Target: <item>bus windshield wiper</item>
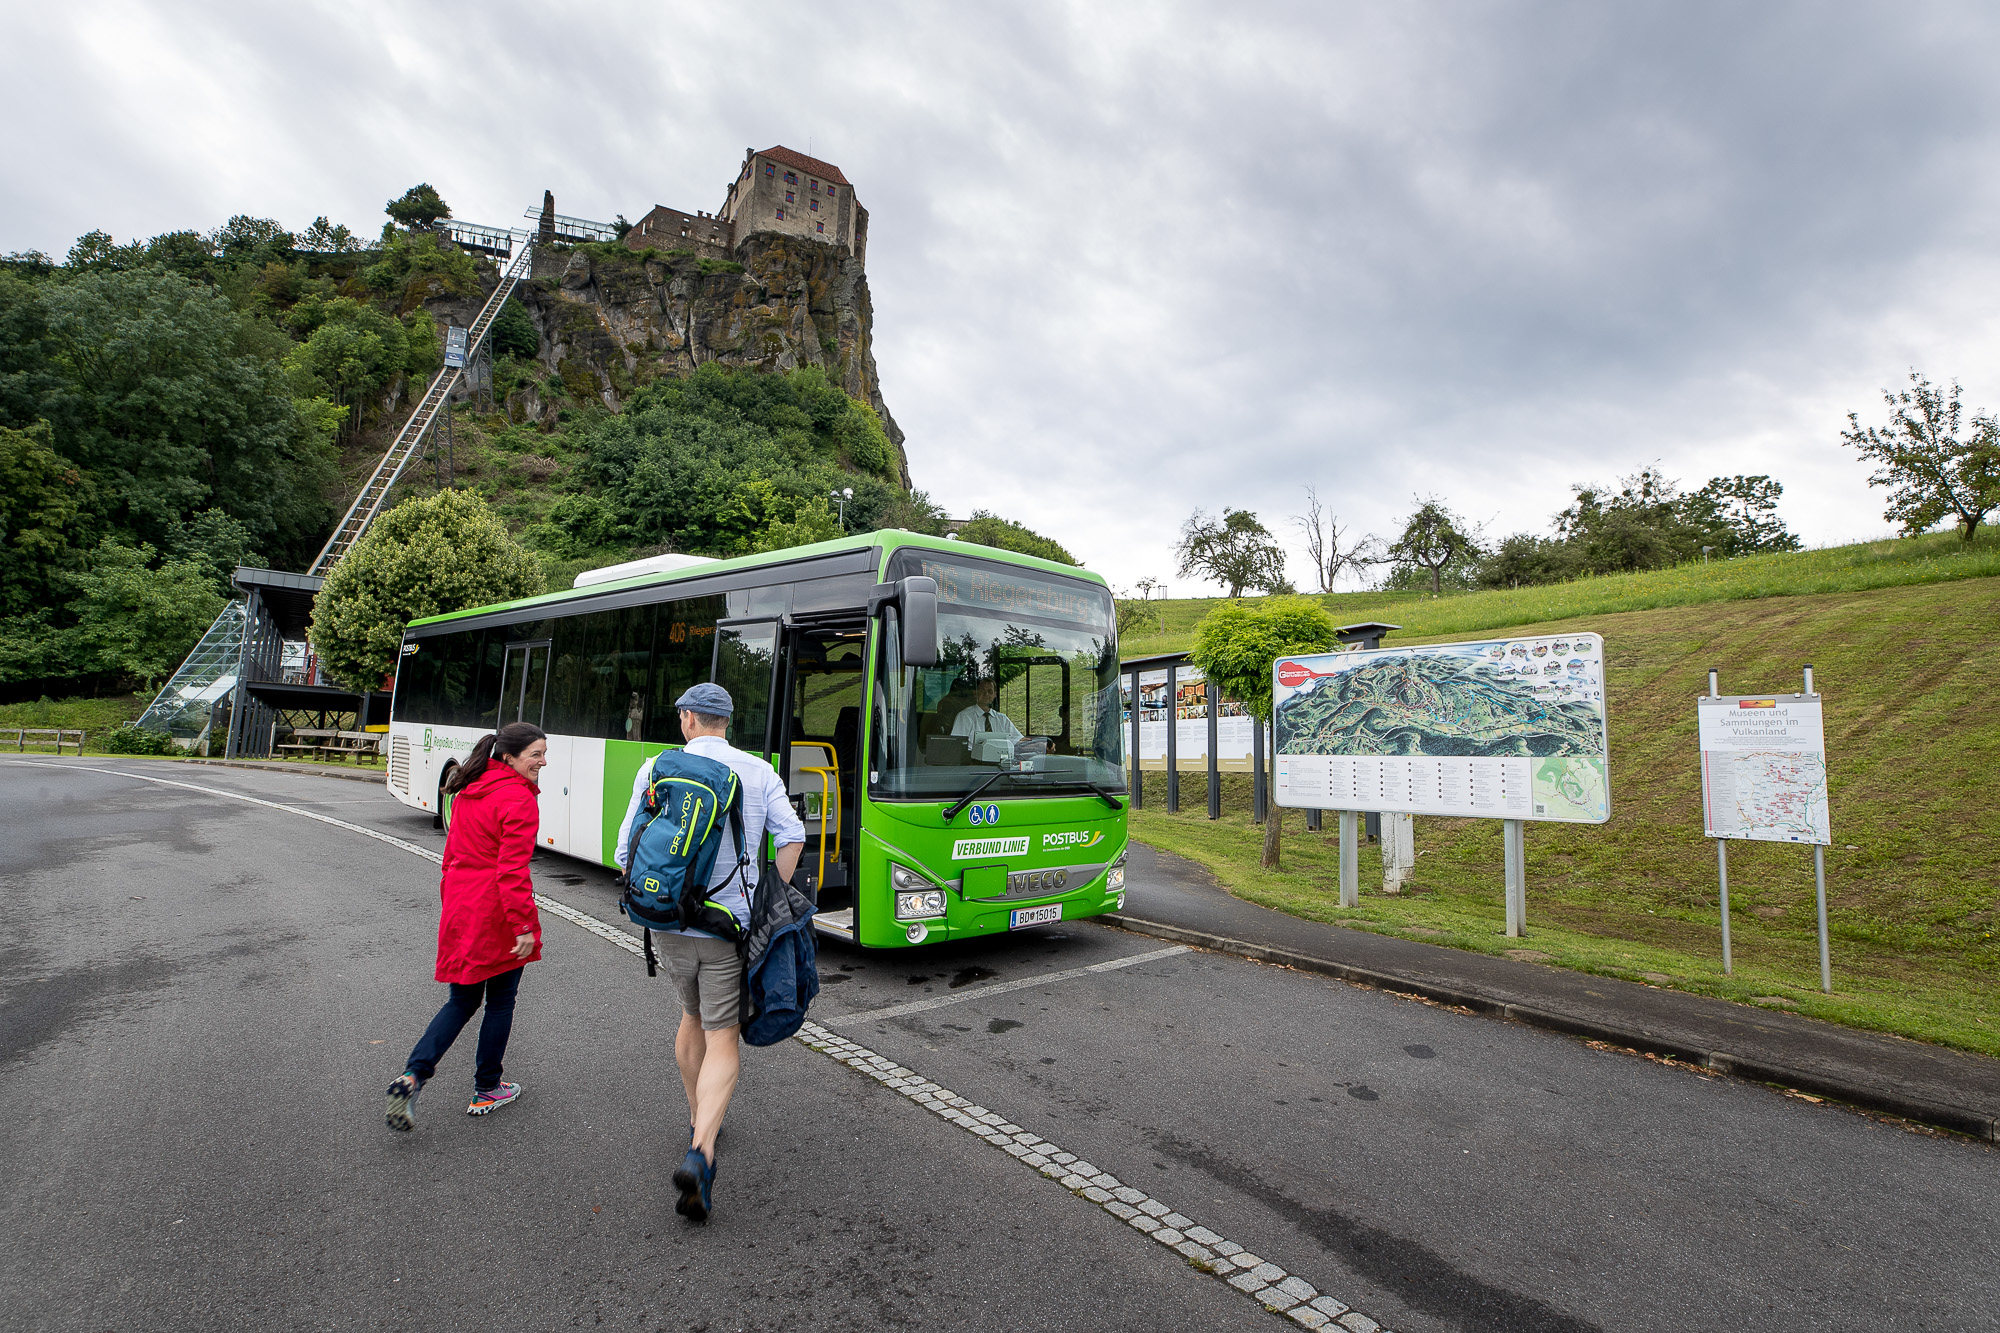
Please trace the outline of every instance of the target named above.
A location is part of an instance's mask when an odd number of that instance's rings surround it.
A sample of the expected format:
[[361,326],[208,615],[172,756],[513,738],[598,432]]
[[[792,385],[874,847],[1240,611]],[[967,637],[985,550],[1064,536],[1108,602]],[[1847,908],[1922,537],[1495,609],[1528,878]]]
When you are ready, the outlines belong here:
[[943,822],[949,824],[955,816],[974,800],[989,786],[1003,777],[1011,775],[1011,770],[1001,768],[984,779],[961,798],[943,810]]
[[1085,784],[1108,805],[1115,810],[1121,810],[1125,808],[1114,796],[1111,792],[1101,785],[1095,782],[1086,782]]

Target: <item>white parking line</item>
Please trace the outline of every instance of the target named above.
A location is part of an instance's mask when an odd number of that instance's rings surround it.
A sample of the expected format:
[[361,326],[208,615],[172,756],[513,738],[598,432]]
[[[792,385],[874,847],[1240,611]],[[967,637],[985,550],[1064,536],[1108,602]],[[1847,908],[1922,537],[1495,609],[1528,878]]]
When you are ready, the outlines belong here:
[[874,1010],[838,1016],[825,1021],[825,1026],[831,1028],[887,1019],[1087,975],[1112,971],[1189,952],[1189,946],[1174,946],[1039,976],[1014,980],[948,995],[905,1003]]
[[[807,1021],[794,1040],[870,1076],[907,1099],[965,1130],[1177,1253],[1195,1267],[1306,1329],[1343,1333],[1386,1333],[1374,1319],[1319,1291],[1300,1278],[1076,1156],[1010,1122],[1007,1117],[972,1102],[820,1024]],[[1189,951],[1188,946],[1177,946],[1061,972],[832,1020],[841,1024],[913,1012],[1080,975],[1113,970]],[[201,785],[102,768],[88,770],[237,800],[351,830],[441,865],[441,855],[387,834],[294,806]],[[643,950],[633,935],[538,893],[537,905],[635,954]]]

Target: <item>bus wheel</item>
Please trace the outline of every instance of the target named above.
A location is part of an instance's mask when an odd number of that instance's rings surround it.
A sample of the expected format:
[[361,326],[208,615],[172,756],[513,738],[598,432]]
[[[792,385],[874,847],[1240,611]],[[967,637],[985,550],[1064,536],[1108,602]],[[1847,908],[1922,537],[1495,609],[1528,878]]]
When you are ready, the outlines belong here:
[[448,831],[450,826],[452,798],[445,789],[455,773],[456,765],[451,765],[446,768],[440,778],[437,794],[436,812],[433,819],[433,827]]

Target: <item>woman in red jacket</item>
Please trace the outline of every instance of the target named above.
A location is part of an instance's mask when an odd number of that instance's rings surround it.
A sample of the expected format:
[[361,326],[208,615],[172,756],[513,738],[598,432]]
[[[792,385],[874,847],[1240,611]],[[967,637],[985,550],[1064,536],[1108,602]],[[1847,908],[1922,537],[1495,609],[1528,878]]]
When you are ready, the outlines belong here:
[[452,811],[443,859],[436,980],[450,985],[450,994],[409,1057],[405,1070],[388,1088],[387,1125],[403,1132],[413,1128],[412,1106],[423,1085],[473,1014],[485,1006],[478,1042],[474,1092],[467,1114],[482,1115],[519,1097],[521,1085],[500,1080],[517,990],[526,963],[540,959],[540,925],[528,870],[539,827],[537,776],[546,763],[546,735],[534,725],[515,721],[482,738],[444,786]]

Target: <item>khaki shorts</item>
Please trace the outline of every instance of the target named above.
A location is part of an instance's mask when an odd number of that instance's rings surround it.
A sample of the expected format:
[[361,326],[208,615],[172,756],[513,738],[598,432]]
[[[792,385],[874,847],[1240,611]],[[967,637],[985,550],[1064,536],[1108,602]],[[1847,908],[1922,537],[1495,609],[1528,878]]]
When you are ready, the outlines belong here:
[[740,1007],[743,967],[735,944],[718,938],[655,932],[652,937],[653,947],[678,992],[684,1013],[698,1018],[704,1030],[711,1031],[740,1025]]

